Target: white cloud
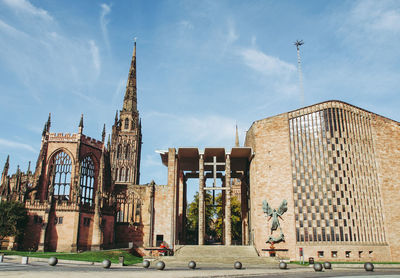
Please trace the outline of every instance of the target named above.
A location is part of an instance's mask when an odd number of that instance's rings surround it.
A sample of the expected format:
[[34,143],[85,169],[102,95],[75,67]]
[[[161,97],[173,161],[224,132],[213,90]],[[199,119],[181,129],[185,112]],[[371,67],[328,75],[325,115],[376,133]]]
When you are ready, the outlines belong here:
[[29,35],[19,30],[8,24],[0,19],[0,31],[1,31],[12,37],[16,38],[21,37],[28,38],[29,36]]
[[53,18],[46,10],[39,8],[36,7],[26,0],[2,0],[4,4],[8,5],[8,6],[14,10],[14,11],[32,15],[40,18],[47,21],[51,21],[54,19]]
[[398,2],[388,1],[370,1],[359,1],[352,10],[350,14],[350,19],[355,25],[355,27],[360,27],[366,31],[370,31],[372,30],[379,31],[383,31],[396,32],[400,31],[400,10]]
[[8,140],[0,138],[0,148],[6,149],[10,148],[27,150],[31,152],[36,153],[37,151],[36,149],[29,145],[24,143],[20,143],[13,141]]
[[239,55],[241,55],[245,64],[246,65],[256,71],[264,75],[271,76],[280,76],[287,77],[292,74],[296,71],[296,67],[292,64],[283,61],[276,57],[270,56],[258,50],[250,48],[241,50]]
[[101,6],[100,20],[100,24],[104,40],[107,46],[108,50],[110,50],[110,44],[108,36],[108,31],[107,26],[109,22],[109,21],[106,17],[111,11],[111,5],[108,5],[104,3],[103,3],[99,6]]
[[90,52],[92,56],[93,64],[94,67],[96,71],[96,75],[98,75],[100,72],[101,68],[101,64],[99,52],[99,49],[95,42],[96,41],[91,40],[89,41],[90,47]]

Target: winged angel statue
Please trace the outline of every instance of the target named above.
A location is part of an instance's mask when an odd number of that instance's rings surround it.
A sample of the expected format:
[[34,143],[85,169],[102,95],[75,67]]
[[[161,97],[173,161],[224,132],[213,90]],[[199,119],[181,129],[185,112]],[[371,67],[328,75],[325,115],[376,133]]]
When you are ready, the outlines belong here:
[[[283,241],[285,241],[283,231],[282,233],[282,228],[280,227],[279,218],[283,219],[281,217],[287,210],[287,201],[283,200],[281,204],[277,210],[272,208],[265,199],[263,202],[263,210],[266,215],[270,217],[268,221],[272,218],[271,233],[267,241],[267,243],[277,243]],[[274,237],[272,236],[273,232],[274,231],[278,229],[279,227],[280,231],[280,235],[278,237]]]

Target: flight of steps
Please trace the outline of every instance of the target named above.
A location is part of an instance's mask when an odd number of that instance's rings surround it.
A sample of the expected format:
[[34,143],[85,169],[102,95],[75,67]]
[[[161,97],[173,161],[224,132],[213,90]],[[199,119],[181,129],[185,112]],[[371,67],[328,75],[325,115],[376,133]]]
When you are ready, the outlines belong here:
[[158,259],[168,262],[179,262],[186,263],[192,260],[198,263],[213,263],[232,264],[236,261],[240,261],[244,264],[253,264],[276,263],[276,259],[265,257],[260,257],[253,246],[235,246],[213,245],[176,245],[174,256],[159,257]]

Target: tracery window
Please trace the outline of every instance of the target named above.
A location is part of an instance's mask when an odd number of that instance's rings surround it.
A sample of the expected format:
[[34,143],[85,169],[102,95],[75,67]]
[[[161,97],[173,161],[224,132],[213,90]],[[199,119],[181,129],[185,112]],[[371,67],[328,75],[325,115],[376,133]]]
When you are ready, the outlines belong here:
[[125,175],[126,173],[124,168],[121,168],[120,171],[120,179],[118,180],[122,181],[125,181]]
[[129,159],[130,153],[130,145],[128,145],[130,144],[126,145],[125,152],[125,159]]
[[94,165],[93,161],[90,156],[86,156],[82,162],[81,167],[81,178],[80,182],[81,190],[81,203],[87,203],[91,205],[93,204],[94,181]]
[[117,182],[119,175],[118,177],[119,169],[120,168],[116,168],[115,175],[115,179]]
[[122,147],[120,143],[117,147],[117,159],[120,159],[121,157],[122,151]]
[[54,195],[61,199],[69,200],[71,180],[71,169],[72,164],[71,159],[69,155],[62,151],[54,156],[52,165],[54,173],[53,180]]
[[125,181],[129,182],[129,168],[126,168],[126,170]]
[[129,120],[127,117],[125,120],[125,129],[129,129]]

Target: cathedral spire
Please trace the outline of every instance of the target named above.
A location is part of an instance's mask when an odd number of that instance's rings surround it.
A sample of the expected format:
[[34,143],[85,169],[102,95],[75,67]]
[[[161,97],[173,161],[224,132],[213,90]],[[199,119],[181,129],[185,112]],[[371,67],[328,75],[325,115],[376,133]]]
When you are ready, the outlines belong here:
[[118,122],[118,110],[116,110],[115,121],[114,125],[117,126]]
[[43,131],[42,134],[43,138],[46,134],[47,128],[47,121],[44,125]]
[[48,120],[46,126],[46,131],[49,132],[50,131],[51,121],[51,113],[49,113]]
[[107,144],[107,150],[110,150],[111,148],[110,138],[110,134],[109,133]]
[[123,106],[123,111],[136,112],[137,110],[137,97],[136,76],[136,40],[135,40],[133,53],[127,83],[126,89]]
[[9,167],[9,155],[8,155],[5,163],[3,171],[8,171]]
[[9,164],[9,156],[8,154],[5,165],[4,166],[0,182],[0,186],[1,185],[5,186],[6,178],[8,174]]
[[106,130],[105,122],[104,124],[102,134],[102,140],[103,144],[105,142]]
[[238,128],[236,124],[236,130],[235,143],[235,147],[239,147],[239,143]]
[[81,114],[81,116],[79,126],[79,133],[82,133],[83,127],[84,127],[83,122],[83,114]]

